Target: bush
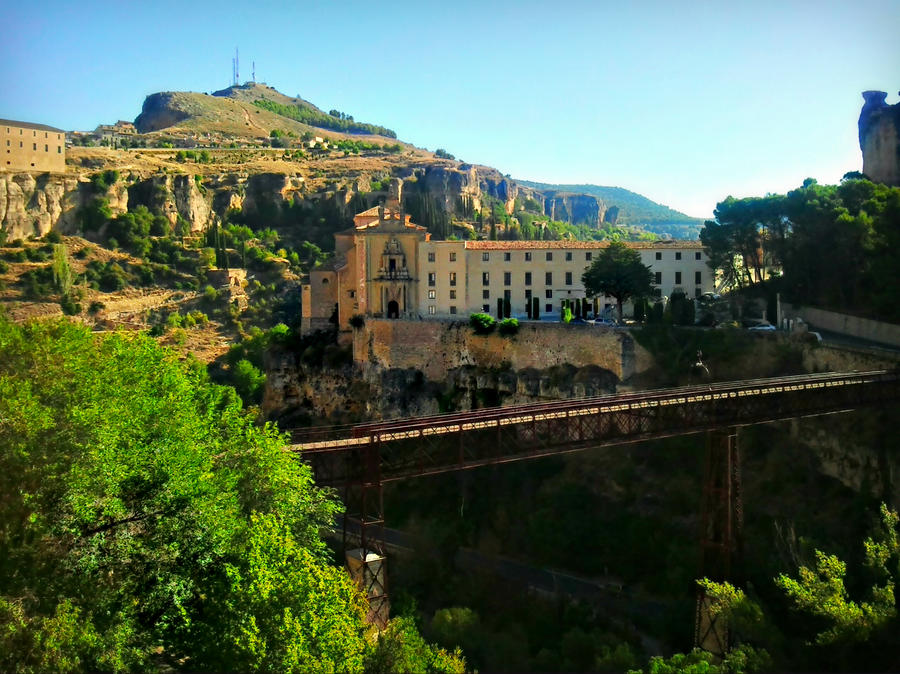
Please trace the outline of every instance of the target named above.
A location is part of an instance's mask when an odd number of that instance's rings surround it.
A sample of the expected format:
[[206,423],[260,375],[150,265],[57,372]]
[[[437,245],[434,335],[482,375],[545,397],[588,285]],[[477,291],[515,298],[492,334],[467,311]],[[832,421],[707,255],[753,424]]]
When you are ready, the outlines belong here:
[[469,324],[474,330],[476,334],[483,335],[489,334],[496,328],[496,320],[488,314],[484,313],[475,313],[470,315]]
[[248,403],[258,403],[261,399],[266,376],[249,361],[245,359],[241,359],[234,367],[233,374],[234,386],[244,401]]
[[519,327],[519,321],[515,318],[507,318],[499,323],[499,334],[506,336],[512,336],[518,333]]
[[62,243],[62,238],[59,232],[55,230],[51,230],[45,235],[44,240],[49,243]]
[[81,313],[82,309],[81,305],[77,302],[69,295],[64,295],[60,301],[60,305],[64,314],[69,315],[77,315]]
[[1,260],[0,261],[0,273],[5,273],[7,272],[9,267],[7,263]]
[[88,314],[94,315],[105,309],[105,303],[98,301],[93,301],[90,305],[88,309]]

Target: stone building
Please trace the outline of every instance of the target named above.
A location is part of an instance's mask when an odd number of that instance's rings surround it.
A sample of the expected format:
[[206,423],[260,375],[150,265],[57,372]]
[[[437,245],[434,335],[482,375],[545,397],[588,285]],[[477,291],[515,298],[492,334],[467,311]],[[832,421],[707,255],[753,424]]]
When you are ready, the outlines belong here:
[[16,172],[26,172],[39,173],[44,172],[61,173],[65,172],[65,131],[41,124],[0,119],[0,148],[3,152],[3,159],[0,163],[0,170]]
[[[352,315],[405,319],[450,318],[481,311],[494,313],[498,299],[509,299],[512,317],[526,318],[528,305],[537,297],[541,318],[558,317],[563,301],[586,297],[581,277],[597,252],[609,246],[608,242],[562,241],[432,241],[425,228],[412,223],[401,207],[400,181],[394,179],[386,205],[355,215],[353,228],[335,235],[336,255],[331,261],[313,270],[302,287],[302,331],[308,332],[336,322],[341,329],[347,329]],[[693,297],[714,290],[714,274],[707,264],[707,256],[700,241],[626,242],[627,246],[639,251],[643,262],[653,272],[654,290],[659,296],[669,296],[678,289]],[[598,298],[599,312],[615,305],[613,298]]]
[[858,121],[860,147],[863,157],[863,171],[872,181],[892,186],[900,186],[900,103],[890,105],[886,103],[887,92],[877,91],[864,91],[863,95],[865,102]]

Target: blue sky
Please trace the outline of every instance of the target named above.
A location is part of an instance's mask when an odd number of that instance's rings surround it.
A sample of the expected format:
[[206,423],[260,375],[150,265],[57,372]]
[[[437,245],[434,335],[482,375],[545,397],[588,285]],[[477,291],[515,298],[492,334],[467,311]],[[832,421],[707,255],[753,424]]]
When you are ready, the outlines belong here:
[[432,150],[441,146],[466,161],[490,165],[515,177],[541,181],[619,185],[697,217],[710,217],[716,203],[728,195],[745,196],[787,191],[811,176],[822,182],[837,182],[845,171],[862,169],[856,126],[864,89],[888,90],[888,103],[896,102],[900,85],[900,0],[875,0],[800,2],[607,2],[549,1],[281,2],[37,2],[6,5],[0,59],[6,65],[0,95],[0,117],[44,123],[68,129],[91,129],[99,123],[136,118],[146,94],[163,90],[212,91],[230,85],[232,52],[240,47],[241,80],[250,79],[251,62],[256,61],[256,77],[289,95],[300,95],[327,110],[333,108],[394,129],[401,139]]

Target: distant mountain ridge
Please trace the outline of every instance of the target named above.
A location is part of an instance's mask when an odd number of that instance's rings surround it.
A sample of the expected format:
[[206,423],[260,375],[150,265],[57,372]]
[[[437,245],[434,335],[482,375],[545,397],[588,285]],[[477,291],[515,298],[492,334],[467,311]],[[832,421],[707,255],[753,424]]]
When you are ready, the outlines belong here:
[[551,184],[518,179],[514,179],[520,185],[543,191],[555,191],[563,193],[588,194],[596,197],[608,205],[606,221],[623,226],[640,226],[649,231],[660,234],[668,234],[675,238],[696,239],[705,221],[701,218],[695,218],[653,201],[645,196],[620,187],[604,186],[589,184]]

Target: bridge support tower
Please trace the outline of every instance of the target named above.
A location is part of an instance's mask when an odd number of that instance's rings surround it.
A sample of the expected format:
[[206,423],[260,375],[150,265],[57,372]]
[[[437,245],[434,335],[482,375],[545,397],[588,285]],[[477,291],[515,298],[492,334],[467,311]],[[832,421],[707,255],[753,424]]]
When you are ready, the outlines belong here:
[[[348,571],[368,599],[369,607],[366,620],[382,631],[388,623],[390,610],[387,579],[387,560],[384,547],[384,518],[383,487],[381,479],[381,454],[379,441],[375,441],[348,456],[348,474],[355,477],[347,480],[344,496],[344,503],[347,509],[344,519],[343,536],[343,547]],[[359,538],[359,547],[351,549],[350,541]]]
[[[740,461],[737,428],[708,431],[701,512],[701,549],[700,576],[718,582],[735,580],[736,567],[741,559],[743,518],[741,490]],[[702,589],[698,589],[695,628],[695,646],[721,657],[728,653],[731,637],[726,620],[715,612],[716,599],[707,595]]]

